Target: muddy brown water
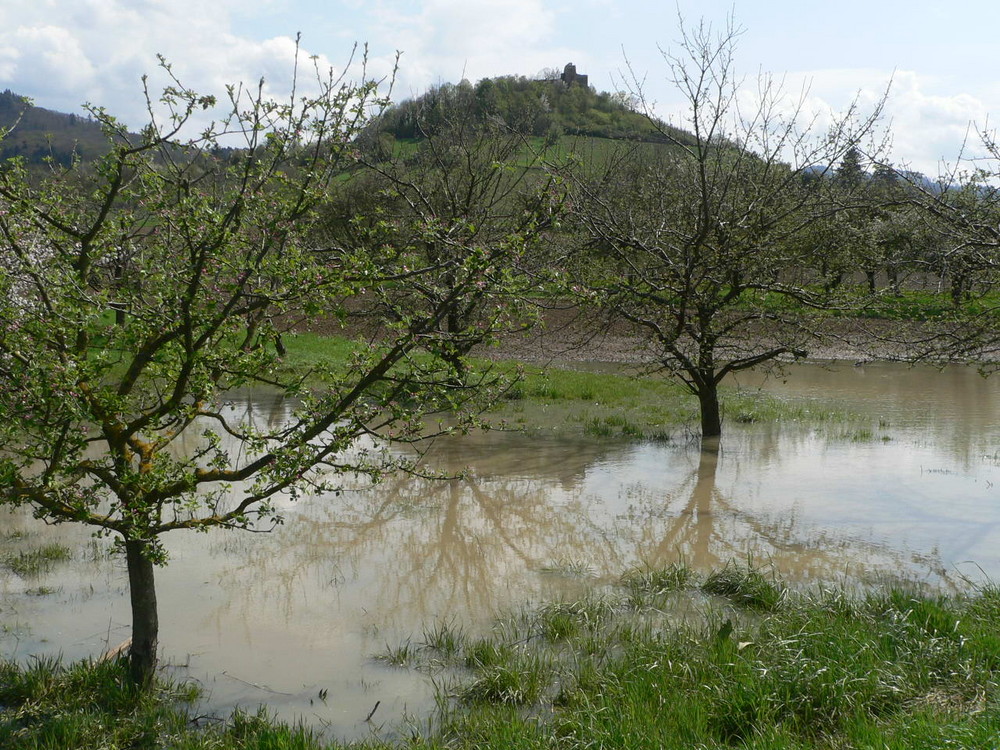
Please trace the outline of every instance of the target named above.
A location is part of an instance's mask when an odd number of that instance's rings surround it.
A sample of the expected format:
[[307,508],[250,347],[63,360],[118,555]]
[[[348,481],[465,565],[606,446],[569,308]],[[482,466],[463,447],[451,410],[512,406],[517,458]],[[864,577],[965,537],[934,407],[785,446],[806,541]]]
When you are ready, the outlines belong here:
[[[965,580],[1000,579],[1000,376],[985,380],[970,368],[913,369],[891,364],[812,364],[793,367],[784,379],[743,376],[740,386],[864,413],[871,425],[730,425],[719,451],[701,451],[696,442],[650,443],[492,432],[438,442],[427,456],[431,465],[451,472],[469,466],[468,479],[447,481],[403,477],[334,497],[309,497],[287,507],[285,524],[269,535],[235,532],[179,533],[168,536],[171,564],[158,572],[162,656],[172,674],[204,684],[206,713],[265,705],[281,718],[303,720],[338,737],[357,737],[424,720],[433,708],[433,689],[427,674],[386,665],[372,657],[442,623],[483,631],[497,614],[541,600],[578,595],[591,586],[609,582],[630,566],[683,560],[701,570],[751,558],[774,566],[790,581],[865,583],[904,577],[947,589],[962,587]],[[128,636],[126,577],[122,562],[107,555],[107,545],[70,526],[46,527],[20,511],[0,516],[0,555],[58,540],[74,550],[72,560],[43,575],[24,579],[0,568],[0,656],[23,660],[39,654],[61,654],[69,660],[98,654]],[[271,397],[261,396],[234,404],[258,420],[281,421],[289,407]]]

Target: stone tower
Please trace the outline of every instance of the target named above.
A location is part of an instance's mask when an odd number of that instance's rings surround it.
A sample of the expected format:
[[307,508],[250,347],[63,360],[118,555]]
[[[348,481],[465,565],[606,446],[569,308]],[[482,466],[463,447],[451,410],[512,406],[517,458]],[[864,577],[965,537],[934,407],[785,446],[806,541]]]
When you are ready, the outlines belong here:
[[588,87],[588,76],[583,74],[578,74],[575,65],[571,62],[566,65],[560,79],[569,86],[576,83],[584,87]]

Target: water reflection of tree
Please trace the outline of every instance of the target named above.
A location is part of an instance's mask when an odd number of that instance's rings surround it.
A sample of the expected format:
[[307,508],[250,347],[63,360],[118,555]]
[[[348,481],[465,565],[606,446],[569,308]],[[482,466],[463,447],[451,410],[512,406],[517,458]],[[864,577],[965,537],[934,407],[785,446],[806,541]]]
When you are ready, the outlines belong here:
[[[510,603],[509,597],[526,598],[559,584],[556,578],[538,574],[563,562],[588,567],[615,556],[615,546],[582,501],[550,481],[524,478],[482,478],[474,474],[458,479],[445,480],[408,477],[356,495],[332,506],[318,503],[280,530],[280,545],[253,546],[240,555],[241,564],[266,568],[268,581],[257,594],[276,604],[290,605],[296,589],[292,582],[326,569],[330,579],[347,578],[346,584],[364,589],[367,610],[419,620],[437,616],[484,616]],[[276,579],[290,585],[275,587]],[[241,582],[241,596],[248,595]]]
[[846,535],[818,529],[805,529],[794,514],[775,516],[745,508],[731,500],[716,482],[720,455],[718,446],[709,446],[698,453],[698,463],[679,486],[662,501],[648,503],[644,511],[633,508],[624,523],[641,530],[635,541],[635,558],[648,565],[657,567],[680,560],[700,571],[712,570],[731,562],[755,562],[772,566],[787,580],[810,582],[851,577],[899,576],[908,577],[908,573],[937,577],[942,585],[954,584],[938,556],[909,553]]
[[[535,596],[556,595],[583,582],[543,572],[556,568],[613,576],[635,562],[658,565],[680,559],[703,571],[750,559],[773,566],[790,580],[813,581],[869,574],[935,576],[947,584],[939,559],[900,551],[846,534],[808,527],[794,514],[771,514],[733,501],[717,483],[719,451],[689,452],[674,450],[663,453],[673,460],[698,457],[676,488],[666,493],[640,483],[629,511],[584,491],[587,466],[563,467],[553,476],[518,476],[517,461],[508,456],[485,471],[450,480],[403,477],[378,487],[361,489],[333,502],[326,498],[311,499],[264,545],[257,540],[237,552],[240,566],[260,569],[260,576],[228,577],[239,597],[227,607],[272,607],[294,618],[295,600],[306,590],[323,592],[349,606],[363,606],[372,618],[384,624],[403,623],[411,628],[436,616],[478,619],[501,607]],[[439,468],[452,468],[469,453],[443,454]],[[727,474],[740,476],[740,456],[727,456]],[[494,470],[501,464],[510,475]],[[591,465],[600,459],[589,453]]]
[[[217,408],[229,423],[247,428],[264,432],[270,432],[288,422],[298,404],[294,399],[287,398],[280,391],[268,391],[260,388],[251,390],[235,390],[228,392]],[[175,443],[174,448],[178,456],[192,455],[205,446],[205,436],[197,430],[186,430]],[[230,455],[238,456],[243,450],[243,444],[231,434],[223,433],[220,437]],[[218,423],[214,420],[205,420],[205,426],[214,428]]]
[[[287,507],[287,523],[274,534],[245,541],[230,536],[219,542],[221,582],[232,594],[212,618],[219,621],[262,606],[291,618],[303,600],[364,607],[374,617],[409,618],[410,623],[436,616],[477,616],[533,596],[558,595],[572,578],[542,573],[552,569],[613,576],[635,562],[659,565],[681,558],[702,571],[749,558],[770,563],[791,579],[826,580],[849,571],[939,571],[940,561],[914,556],[837,532],[805,527],[794,513],[770,514],[739,496],[733,499],[716,484],[719,452],[623,443],[494,432],[438,441],[424,459],[429,473],[456,474],[470,466],[475,468],[460,479],[443,480],[404,476],[372,488],[360,485],[338,497],[313,497]],[[822,440],[810,431],[780,433],[756,426],[751,441],[741,442],[733,433],[724,459],[727,480],[742,488],[753,486],[759,466],[779,461],[782,455],[816,451]],[[233,399],[232,410],[244,409],[246,419],[279,425],[288,406],[284,402]],[[653,475],[635,477],[638,499],[627,512],[619,495],[630,473],[654,466]],[[620,473],[595,490],[593,476],[609,465]],[[260,571],[255,575],[228,575],[233,565]],[[696,458],[686,472],[676,466]]]
[[[923,577],[947,584],[939,556],[907,553],[843,531],[819,529],[791,512],[767,512],[767,503],[751,499],[762,466],[824,450],[828,441],[814,431],[754,425],[751,433],[732,429],[724,454],[699,452],[690,447],[496,433],[439,441],[425,459],[427,468],[450,474],[474,466],[467,477],[448,481],[402,477],[373,489],[359,485],[342,496],[313,497],[287,506],[287,523],[271,535],[217,533],[211,546],[215,559],[206,559],[203,539],[175,551],[225,592],[198,609],[223,639],[251,641],[255,621],[266,608],[270,619],[326,619],[332,628],[358,631],[367,621],[413,634],[430,618],[487,619],[494,607],[519,604],[529,598],[576,594],[594,578],[558,574],[589,569],[594,577],[613,576],[635,563],[663,564],[681,558],[702,571],[752,554],[759,563],[771,563],[788,579],[812,581],[876,573]],[[279,425],[290,404],[274,399],[251,402],[234,399],[229,407],[260,424]],[[23,509],[0,519],[6,530],[32,531],[34,522]],[[105,588],[121,586],[120,571],[107,570]],[[184,585],[175,611],[184,612],[191,588]],[[68,529],[43,527],[47,537]],[[274,632],[293,632],[281,622]]]

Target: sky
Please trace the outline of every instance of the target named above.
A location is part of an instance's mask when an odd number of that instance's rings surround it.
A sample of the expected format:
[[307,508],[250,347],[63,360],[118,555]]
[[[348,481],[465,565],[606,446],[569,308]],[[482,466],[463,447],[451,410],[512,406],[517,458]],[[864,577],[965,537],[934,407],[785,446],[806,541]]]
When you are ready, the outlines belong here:
[[843,111],[855,97],[870,105],[891,85],[883,125],[892,135],[892,161],[934,176],[960,153],[971,127],[991,128],[990,112],[1000,121],[999,41],[1000,5],[996,0],[909,0],[839,0],[837,4],[816,0],[679,0],[675,3],[626,0],[137,0],[0,0],[0,86],[32,98],[39,107],[77,113],[85,102],[100,105],[136,128],[146,122],[141,76],[148,73],[153,89],[167,82],[157,69],[157,54],[163,55],[184,84],[203,93],[223,94],[226,83],[266,81],[270,91],[280,96],[289,85],[297,33],[303,51],[339,73],[347,66],[354,44],[368,45],[368,74],[387,78],[400,52],[394,98],[416,97],[435,84],[512,74],[529,76],[573,62],[597,90],[620,90],[630,67],[644,82],[644,91],[662,116],[677,121],[683,114],[682,100],[671,83],[663,53],[677,52],[680,18],[689,25],[704,21],[722,30],[730,17],[743,30],[735,51],[735,68],[751,88],[761,72],[775,75],[793,99],[807,87],[807,108],[818,114]]

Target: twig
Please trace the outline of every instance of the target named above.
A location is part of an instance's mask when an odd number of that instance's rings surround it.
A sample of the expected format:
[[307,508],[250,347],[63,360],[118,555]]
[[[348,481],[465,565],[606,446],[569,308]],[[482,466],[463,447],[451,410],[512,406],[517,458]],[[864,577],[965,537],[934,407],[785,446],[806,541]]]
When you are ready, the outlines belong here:
[[366,716],[365,722],[369,722],[377,710],[380,704],[380,700],[377,700],[373,708],[370,713]]
[[115,647],[107,650],[97,659],[97,663],[103,663],[112,661],[127,654],[132,644],[132,638],[130,637]]
[[295,695],[290,693],[274,690],[266,686],[250,682],[230,674],[226,670],[221,673],[230,678],[240,682],[248,686],[274,694],[289,696]]

